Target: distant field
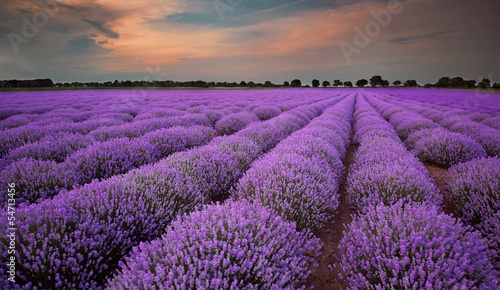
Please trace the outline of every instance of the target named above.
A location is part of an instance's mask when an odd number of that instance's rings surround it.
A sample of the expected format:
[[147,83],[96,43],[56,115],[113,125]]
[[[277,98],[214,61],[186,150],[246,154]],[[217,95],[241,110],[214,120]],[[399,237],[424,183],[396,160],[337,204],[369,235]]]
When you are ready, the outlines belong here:
[[38,90],[0,92],[0,202],[3,208],[0,224],[6,234],[1,236],[0,289],[186,289],[292,289],[312,286],[316,289],[424,289],[432,287],[443,289],[498,289],[500,257],[500,98],[488,91],[410,88],[360,89],[255,89],[228,88],[204,89],[182,88],[86,89],[46,88]]

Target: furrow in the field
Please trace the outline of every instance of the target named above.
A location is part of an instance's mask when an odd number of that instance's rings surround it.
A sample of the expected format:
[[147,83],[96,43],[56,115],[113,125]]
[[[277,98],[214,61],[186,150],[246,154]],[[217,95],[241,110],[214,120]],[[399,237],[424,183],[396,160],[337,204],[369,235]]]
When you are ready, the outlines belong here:
[[[338,205],[337,182],[342,173],[340,158],[345,156],[345,149],[350,133],[350,118],[354,99],[352,95],[329,108],[303,128],[282,141],[275,148],[255,162],[239,182],[233,191],[233,198],[225,203],[207,206],[186,216],[173,224],[162,238],[135,248],[131,256],[127,258],[119,275],[109,282],[109,289],[129,287],[147,288],[157,284],[165,285],[169,288],[185,287],[192,288],[254,288],[270,289],[274,287],[293,287],[306,276],[310,258],[305,255],[319,250],[318,240],[311,236],[310,229],[320,227],[330,218],[331,211],[336,211]],[[301,231],[297,232],[295,222]],[[191,247],[200,251],[190,251]],[[156,256],[165,258],[157,260]],[[159,273],[156,269],[164,269]]]
[[480,234],[469,229],[455,219],[442,212],[440,208],[442,198],[423,164],[404,147],[392,126],[360,95],[357,101],[355,116],[355,139],[360,143],[348,182],[349,203],[360,211],[346,230],[340,244],[340,266],[344,274],[346,287],[353,288],[407,289],[411,288],[422,289],[431,286],[441,288],[470,288],[474,286],[493,290],[497,282],[495,277],[498,273],[492,267],[493,252],[488,249],[488,242],[481,238]]
[[[320,240],[323,245],[320,256],[317,258],[318,262],[318,267],[314,267],[310,268],[311,274],[307,279],[305,286],[308,290],[311,286],[315,289],[327,289],[336,290],[345,289],[345,283],[339,278],[342,274],[339,267],[334,267],[340,257],[339,246],[341,240],[343,236],[344,230],[348,227],[352,220],[352,215],[356,212],[351,209],[348,203],[347,188],[347,178],[350,172],[357,146],[351,143],[347,150],[343,163],[345,169],[340,183],[339,192],[339,199],[338,214],[331,213],[334,217],[332,221],[328,222],[324,227],[313,232]],[[352,140],[352,134],[350,139]]]
[[[59,287],[74,288],[100,288],[108,276],[112,274],[121,259],[139,242],[151,240],[161,235],[168,224],[178,216],[193,210],[199,205],[208,203],[210,198],[227,192],[254,160],[293,132],[303,127],[329,105],[338,102],[338,97],[314,104],[298,107],[267,121],[254,124],[231,136],[217,138],[207,145],[173,155],[157,163],[99,182],[94,182],[69,192],[59,194],[50,200],[18,209],[16,213],[18,233],[16,259],[23,262],[17,269],[17,283],[25,287],[55,288]],[[2,256],[6,255],[9,241],[2,236]],[[8,228],[5,213],[2,219],[2,229]],[[1,271],[5,274],[6,268],[2,266]]]

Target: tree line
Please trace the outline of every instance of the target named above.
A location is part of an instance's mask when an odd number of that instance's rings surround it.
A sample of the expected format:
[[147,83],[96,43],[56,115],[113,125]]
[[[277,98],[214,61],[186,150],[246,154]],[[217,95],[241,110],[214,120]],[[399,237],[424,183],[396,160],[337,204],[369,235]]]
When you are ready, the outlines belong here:
[[[0,88],[26,88],[47,87],[70,88],[141,88],[156,87],[175,88],[190,87],[199,88],[222,87],[241,87],[262,88],[311,87],[309,84],[303,85],[301,79],[295,79],[290,82],[286,81],[282,84],[276,84],[270,81],[266,81],[263,83],[250,81],[232,82],[208,82],[200,80],[196,81],[175,81],[171,80],[159,81],[132,81],[128,80],[124,81],[90,82],[76,82],[54,83],[49,79],[38,79],[34,80],[10,80],[0,81]],[[492,84],[490,80],[485,78],[478,82],[474,80],[465,80],[461,77],[443,77],[433,84],[427,83],[423,87],[430,88],[500,88],[500,84],[496,82]],[[359,79],[354,84],[350,81],[342,81],[338,79],[331,81],[325,80],[321,82],[317,79],[312,80],[312,87],[316,88],[321,87],[354,87],[363,88],[369,84],[372,87],[390,87],[391,83],[379,75],[375,75],[368,79]],[[392,81],[392,87],[421,87],[414,78],[404,81],[398,80]]]

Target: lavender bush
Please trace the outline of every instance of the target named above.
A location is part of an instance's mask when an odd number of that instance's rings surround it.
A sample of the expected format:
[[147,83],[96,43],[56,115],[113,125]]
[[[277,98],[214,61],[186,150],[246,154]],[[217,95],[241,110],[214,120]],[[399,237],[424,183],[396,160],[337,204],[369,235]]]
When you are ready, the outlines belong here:
[[0,177],[2,188],[0,198],[0,203],[2,206],[6,204],[8,196],[7,193],[8,184],[15,183],[16,199],[16,204],[27,203],[33,203],[53,196],[64,189],[69,189],[72,185],[66,173],[62,170],[61,165],[51,161],[38,160],[26,158],[23,158],[12,163],[0,172]]
[[155,147],[145,140],[141,139],[131,140],[128,138],[119,138],[100,143],[96,143],[75,153],[67,158],[62,164],[72,176],[75,184],[84,184],[89,182],[94,179],[101,180],[119,174],[128,172],[130,170],[155,161],[159,159],[159,152],[155,150]]
[[332,216],[328,211],[335,211],[338,206],[338,179],[329,168],[328,163],[318,161],[314,162],[297,154],[279,154],[272,152],[263,159],[253,164],[251,168],[240,180],[233,193],[236,199],[256,200],[285,216],[288,220],[295,221],[300,229],[309,229],[318,228]]
[[108,289],[151,288],[159,288],[238,289],[287,289],[296,288],[309,274],[308,268],[311,263],[311,255],[320,251],[319,239],[313,237],[310,232],[296,232],[294,223],[286,222],[276,213],[260,204],[244,202],[228,202],[223,205],[218,204],[207,206],[182,218],[171,225],[161,239],[138,245],[121,265],[122,269],[118,275],[108,282]]
[[218,135],[230,135],[235,133],[246,127],[250,124],[259,120],[255,114],[244,112],[240,113],[235,113],[226,115],[219,120],[215,123],[214,127]]
[[23,158],[28,158],[40,160],[52,160],[59,163],[64,161],[67,156],[91,144],[93,141],[90,137],[76,133],[61,132],[50,136],[47,136],[36,142],[30,143],[10,151],[8,155],[3,158],[9,161],[14,161]]
[[391,206],[379,205],[370,207],[365,215],[355,216],[340,243],[341,260],[340,265],[346,276],[345,281],[349,289],[498,289],[498,281],[496,277],[499,273],[493,269],[491,262],[494,253],[487,246],[487,241],[469,227],[463,225],[451,217],[443,213],[436,207],[420,204],[406,204],[399,202]]
[[491,243],[497,254],[497,258],[500,262],[500,162],[500,158],[496,157],[486,158],[478,159],[453,166],[444,176],[444,187],[452,196],[460,212],[461,217],[463,221],[477,228]]
[[273,106],[265,105],[261,105],[251,111],[261,120],[264,121],[275,117],[282,113],[280,109]]
[[483,157],[487,155],[482,146],[471,138],[458,133],[450,132],[441,128],[429,129],[421,133],[418,131],[414,133],[408,138],[416,154],[421,160],[431,162],[441,166],[448,167],[452,165]]
[[212,128],[204,126],[199,126],[187,127],[178,126],[170,128],[157,130],[144,135],[141,139],[145,140],[154,146],[156,150],[159,154],[158,158],[166,157],[176,152],[207,144],[215,136],[215,132]]
[[367,210],[369,205],[376,205],[382,202],[388,206],[402,200],[406,202],[415,201],[420,201],[439,206],[442,202],[442,197],[431,179],[424,173],[413,167],[396,163],[391,165],[387,164],[376,164],[362,168],[351,173],[348,177],[348,186],[347,191],[350,206],[363,212]]

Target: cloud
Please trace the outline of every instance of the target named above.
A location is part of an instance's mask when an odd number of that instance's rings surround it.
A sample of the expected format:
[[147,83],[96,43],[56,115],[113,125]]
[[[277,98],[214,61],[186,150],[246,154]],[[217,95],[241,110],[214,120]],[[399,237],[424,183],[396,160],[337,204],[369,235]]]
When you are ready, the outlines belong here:
[[110,38],[117,39],[119,38],[119,34],[116,32],[107,27],[105,22],[103,21],[94,21],[86,19],[84,19],[82,20],[88,23],[92,26],[98,30],[106,36]]
[[215,12],[213,13],[204,13],[206,14],[198,13],[194,13],[184,12],[182,13],[172,14],[165,17],[164,19],[168,21],[171,21],[181,23],[200,25],[205,25],[213,23],[218,20],[217,14]]
[[[99,46],[95,39],[87,37],[88,36],[80,36],[82,37],[77,37],[73,39],[68,42],[65,48],[65,53],[72,54],[82,54],[95,51],[98,50],[104,51],[106,50]],[[107,43],[107,41],[103,42],[101,41],[98,43]]]
[[424,34],[421,34],[409,36],[404,36],[392,38],[388,40],[386,41],[390,43],[403,44],[407,44],[412,43],[416,41],[427,39],[433,39],[439,36],[453,32],[450,30],[448,31],[443,31]]
[[177,60],[184,61],[188,61],[191,59],[187,58],[179,58]]

